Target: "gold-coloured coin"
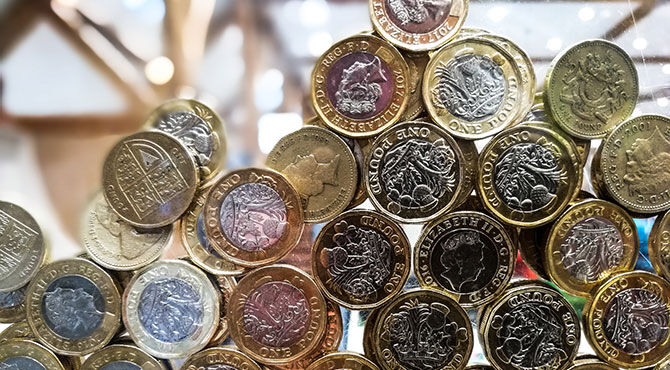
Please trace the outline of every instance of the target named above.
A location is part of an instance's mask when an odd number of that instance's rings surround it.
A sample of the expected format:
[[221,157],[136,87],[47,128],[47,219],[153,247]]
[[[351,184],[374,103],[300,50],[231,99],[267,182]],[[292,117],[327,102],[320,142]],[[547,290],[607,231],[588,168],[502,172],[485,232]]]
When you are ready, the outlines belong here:
[[376,36],[359,34],[340,41],[331,46],[316,62],[311,79],[311,96],[313,105],[316,112],[330,128],[344,135],[354,137],[365,137],[377,134],[399,120],[405,110],[410,95],[409,88],[409,69],[401,54],[390,44]]
[[14,323],[25,319],[25,296],[27,288],[27,284],[25,286],[9,292],[0,293],[0,323]]
[[320,231],[311,249],[312,271],[317,284],[328,298],[349,309],[361,310],[374,308],[382,305],[401,291],[409,275],[411,265],[410,244],[402,228],[392,220],[377,212],[366,210],[352,210],[338,216],[326,224]]
[[188,357],[180,369],[183,370],[201,370],[212,369],[231,370],[235,369],[246,370],[261,370],[260,366],[245,354],[233,348],[225,347],[214,347],[199,352]]
[[554,123],[546,121],[527,121],[520,123],[523,125],[542,127],[546,128],[552,131],[557,134],[561,135],[567,141],[574,144],[574,148],[577,154],[580,166],[583,168],[586,166],[588,157],[590,150],[591,144],[591,140],[587,140],[576,138],[570,136],[564,131]]
[[159,258],[165,247],[171,243],[173,227],[169,225],[153,229],[141,229],[133,226],[121,219],[109,206],[100,191],[91,200],[84,214],[81,230],[81,238],[88,255],[94,261],[105,268],[115,270],[133,270],[143,267]]
[[104,162],[102,183],[105,198],[112,209],[120,218],[134,226],[142,228],[156,228],[173,223],[185,212],[192,200],[199,182],[195,161],[189,150],[174,137],[159,131],[148,131],[133,134],[120,140],[111,150]]
[[552,224],[544,250],[544,260],[547,271],[553,282],[560,288],[574,295],[588,297],[595,286],[614,274],[632,270],[635,265],[639,250],[639,241],[636,226],[632,218],[620,207],[612,203],[597,199],[587,199],[572,205]]
[[456,142],[463,156],[463,176],[461,180],[461,187],[455,203],[456,206],[459,207],[468,202],[475,189],[478,175],[478,161],[479,155],[474,141],[459,139],[455,139]]
[[25,339],[36,340],[35,336],[27,321],[20,321],[10,325],[0,332],[0,345],[11,340],[21,339]]
[[424,75],[422,91],[424,103],[429,114],[437,123],[451,134],[462,139],[475,140],[494,135],[514,123],[516,119],[520,118],[521,110],[525,108],[526,93],[522,88],[522,76],[516,61],[501,45],[491,40],[476,37],[459,39],[447,45],[432,55]]
[[520,227],[536,227],[547,223],[554,219],[566,208],[581,186],[582,171],[574,149],[574,144],[547,128],[534,126],[519,125],[498,134],[484,147],[479,158],[479,173],[477,189],[487,209],[505,222]]
[[25,340],[12,340],[0,345],[0,367],[8,369],[31,370],[36,369],[59,370],[67,370],[55,354],[40,344],[33,341]]
[[305,370],[345,369],[352,370],[379,370],[379,368],[372,362],[365,357],[359,354],[351,352],[334,352],[324,356],[311,363]]
[[90,355],[81,366],[81,370],[133,369],[150,370],[167,370],[164,364],[136,346],[128,344],[112,344]]
[[669,211],[657,217],[649,234],[648,241],[648,249],[649,259],[652,265],[658,274],[670,280],[670,211]]
[[217,181],[210,190],[203,209],[206,234],[213,248],[224,258],[239,266],[254,267],[268,264],[278,261],[294,248],[300,239],[304,226],[304,214],[299,194],[287,179],[279,173],[269,169],[247,168],[231,172]]
[[557,56],[552,63],[545,78],[544,95],[544,106],[561,128],[571,135],[585,139],[602,138],[618,124],[630,116],[635,107],[639,91],[637,71],[633,62],[625,51],[613,43],[603,40],[586,40],[572,46]]
[[602,149],[599,169],[602,174],[605,190],[614,200],[628,210],[639,213],[648,214],[660,213],[670,208],[670,175],[667,171],[670,166],[670,118],[657,115],[643,115],[631,119],[620,124],[604,139],[601,145]]
[[667,326],[670,321],[670,283],[657,275],[640,271],[633,271],[616,275],[603,282],[594,292],[584,308],[584,321],[586,328],[586,336],[598,357],[617,367],[628,368],[641,368],[653,365],[661,361],[670,352],[670,331]]
[[409,87],[410,87],[408,104],[399,122],[414,120],[424,112],[424,107],[422,95],[422,81],[425,70],[429,60],[429,56],[428,53],[414,53],[404,52],[403,55],[408,65],[410,74]]
[[108,273],[90,260],[75,258],[51,263],[41,268],[28,287],[26,294],[26,314],[29,325],[41,343],[58,354],[80,356],[91,353],[105,346],[115,336],[121,325],[121,297],[115,282]]
[[0,201],[0,253],[1,257],[0,262],[0,293],[12,292],[26,285],[36,274],[45,259],[46,249],[41,230],[34,218],[25,210],[19,206],[8,202]]
[[327,311],[326,302],[314,281],[304,272],[290,265],[273,265],[255,269],[240,280],[234,292],[227,313],[230,320],[231,337],[237,346],[255,360],[270,365],[281,365],[290,363],[312,352],[319,344],[326,330],[327,322]]
[[216,285],[219,289],[219,295],[220,299],[219,308],[219,315],[217,328],[208,344],[210,346],[219,346],[225,341],[229,334],[229,321],[226,315],[228,305],[232,296],[234,289],[237,284],[234,278],[227,276],[216,276]]
[[352,200],[358,183],[358,170],[355,158],[351,150],[343,140],[329,130],[318,127],[307,126],[289,134],[280,139],[268,155],[266,161],[266,166],[283,174],[297,190],[303,201],[303,207],[305,214],[305,221],[313,223],[323,222],[331,219],[345,210]]
[[664,360],[658,363],[653,369],[656,370],[670,370],[670,357],[669,357]]
[[618,369],[606,363],[601,361],[596,358],[579,358],[579,356],[567,370],[616,370]]

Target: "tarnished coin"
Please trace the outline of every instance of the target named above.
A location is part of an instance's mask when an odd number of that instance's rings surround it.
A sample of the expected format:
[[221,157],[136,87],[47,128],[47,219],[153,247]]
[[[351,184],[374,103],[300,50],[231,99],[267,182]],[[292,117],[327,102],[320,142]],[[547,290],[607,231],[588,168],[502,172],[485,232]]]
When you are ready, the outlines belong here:
[[414,273],[422,287],[435,288],[444,292],[452,297],[464,308],[474,308],[491,301],[503,291],[512,277],[517,254],[517,246],[500,223],[483,213],[472,211],[460,211],[450,213],[436,220],[424,229],[414,249]]
[[115,213],[122,219],[136,227],[151,228],[165,226],[174,222],[185,212],[192,200],[199,183],[199,179],[195,161],[189,150],[174,137],[159,131],[148,131],[134,134],[120,140],[111,150],[104,162],[102,183],[104,196]]
[[328,129],[309,126],[304,127],[281,138],[268,155],[266,161],[266,166],[283,174],[297,190],[304,202],[305,221],[314,223],[327,221],[344,211],[353,199],[358,182],[358,170],[356,161],[351,150],[342,139]]
[[27,320],[40,342],[58,354],[80,356],[91,353],[105,346],[116,335],[121,323],[121,298],[116,283],[104,270],[94,263],[86,259],[76,258],[50,263],[42,268],[31,282],[26,293],[26,310]]
[[618,367],[629,368],[641,368],[655,364],[662,360],[670,352],[670,331],[668,327],[670,320],[670,283],[655,274],[639,271],[634,271],[615,275],[601,284],[594,292],[584,309],[584,317],[586,336],[598,357]]
[[597,199],[587,199],[572,205],[552,224],[544,250],[544,259],[546,268],[553,282],[560,288],[574,295],[588,297],[595,286],[612,275],[622,272],[632,270],[635,265],[639,250],[639,241],[636,226],[632,218],[621,208],[609,202]]
[[124,324],[134,342],[145,351],[158,358],[174,358],[188,356],[200,350],[206,346],[217,328],[220,317],[220,300],[218,290],[201,270],[185,261],[175,260],[161,260],[148,266],[136,274],[124,292],[123,309]]
[[172,224],[154,229],[141,229],[133,226],[123,220],[111,209],[101,193],[97,193],[88,205],[83,218],[81,230],[82,235],[81,239],[88,254],[93,261],[108,269],[117,270],[134,270],[142,267],[159,258],[163,250],[170,242],[172,238]]
[[27,284],[25,286],[9,292],[0,293],[0,323],[11,323],[20,321],[25,319],[25,297],[27,288]]
[[362,137],[375,135],[399,120],[406,108],[409,97],[409,69],[401,54],[390,44],[379,38],[371,35],[359,34],[340,41],[331,46],[316,62],[311,79],[311,96],[315,111],[330,128],[345,135],[353,137]]
[[299,194],[284,176],[272,170],[255,168],[248,168],[231,172],[217,181],[210,190],[203,210],[206,235],[212,246],[221,256],[237,265],[252,267],[269,264],[279,260],[295,247],[301,237],[304,226],[304,214]]
[[359,354],[351,352],[334,352],[326,355],[311,363],[306,369],[309,370],[343,369],[350,370],[379,370],[379,368],[372,362],[365,357]]
[[650,262],[658,274],[670,280],[670,210],[664,214],[657,217],[649,234],[648,241],[648,251]]
[[35,336],[27,321],[20,321],[10,325],[0,332],[0,344],[3,344],[11,340],[21,339],[25,339],[36,340]]
[[519,125],[502,132],[491,140],[483,149],[479,158],[480,173],[478,178],[477,189],[487,209],[505,222],[520,227],[534,227],[543,225],[554,219],[565,209],[580,187],[582,178],[582,171],[574,149],[574,144],[547,128],[534,126]]
[[188,357],[180,369],[185,370],[261,370],[261,367],[245,354],[235,349],[226,347],[214,347],[199,352]]
[[345,307],[356,310],[369,309],[382,305],[402,290],[411,269],[410,244],[402,228],[392,220],[374,211],[362,210],[354,210],[343,213],[325,225],[320,231],[312,248],[312,270],[317,283],[327,297]]
[[516,61],[498,42],[481,38],[465,38],[454,41],[433,54],[424,74],[422,92],[427,111],[436,122],[454,136],[469,140],[479,139],[494,135],[515,122],[525,107],[525,93],[522,89],[521,82],[522,77]]
[[544,90],[544,105],[558,125],[571,135],[585,139],[602,138],[619,123],[630,116],[636,105],[639,90],[637,73],[634,63],[625,51],[613,43],[603,40],[586,40],[570,47],[555,58],[546,75]]
[[239,348],[257,361],[270,365],[280,365],[287,364],[312,352],[319,344],[327,326],[327,311],[326,302],[314,281],[305,273],[291,265],[273,265],[255,269],[240,280],[228,307],[227,315],[230,320],[231,337]]
[[26,285],[35,275],[45,259],[46,249],[40,227],[29,213],[19,206],[8,202],[0,201],[0,293],[12,292]]
[[27,340],[12,340],[0,345],[0,369],[15,370],[67,370],[55,354],[48,349],[35,342]]
[[428,53],[415,53],[405,52],[403,55],[408,65],[410,74],[409,87],[409,98],[407,106],[400,120],[402,122],[416,119],[418,117],[423,113],[424,109],[422,94],[422,80],[429,58]]
[[127,344],[112,344],[94,353],[87,358],[81,366],[81,370],[167,370],[164,364],[136,346]]
[[435,218],[450,209],[454,208],[462,189],[462,179],[464,172],[464,158],[460,148],[455,141],[446,131],[435,125],[429,123],[416,121],[397,124],[377,137],[366,160],[366,185],[370,199],[375,207],[386,215],[400,222],[411,223],[425,222]]
[[658,213],[670,209],[670,175],[667,171],[670,167],[670,118],[657,115],[643,115],[631,119],[620,124],[604,139],[601,145],[600,170],[603,176],[604,187],[609,195],[619,204],[631,211],[646,214]]

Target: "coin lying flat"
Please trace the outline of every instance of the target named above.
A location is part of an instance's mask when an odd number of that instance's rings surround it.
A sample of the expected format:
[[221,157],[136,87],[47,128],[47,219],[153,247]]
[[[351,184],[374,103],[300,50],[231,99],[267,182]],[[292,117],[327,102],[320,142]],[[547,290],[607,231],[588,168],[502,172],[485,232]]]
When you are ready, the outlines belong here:
[[616,368],[608,364],[597,359],[589,358],[582,358],[584,359],[577,358],[574,362],[567,370],[616,370]]
[[226,347],[214,347],[199,352],[188,357],[180,369],[185,370],[198,370],[202,369],[231,370],[241,369],[248,370],[261,370],[261,367],[245,354],[235,349]]
[[548,129],[561,136],[567,141],[572,144],[574,144],[573,148],[577,154],[579,165],[583,168],[586,166],[588,157],[590,150],[591,145],[591,141],[583,139],[575,138],[570,136],[564,131],[554,123],[545,121],[526,121],[521,123],[521,125],[533,126],[538,127],[543,127]]
[[27,288],[27,284],[25,286],[9,292],[0,293],[0,323],[8,323],[17,322],[25,319],[25,296]]
[[134,134],[122,139],[113,147],[105,160],[103,168],[103,193],[111,208],[122,219],[134,226],[144,228],[154,228],[168,225],[174,222],[185,212],[192,200],[199,182],[195,161],[190,151],[173,136],[157,131],[148,131]]
[[670,280],[670,212],[667,212],[657,217],[649,234],[648,241],[648,251],[650,262],[658,274]]
[[373,363],[362,355],[351,352],[334,352],[324,356],[311,363],[306,369],[309,370],[334,369],[361,370],[378,370],[379,368]]
[[0,332],[0,344],[3,344],[11,340],[21,339],[25,339],[36,340],[35,336],[27,321],[20,321],[10,325]]
[[0,345],[0,368],[11,370],[66,370],[66,369],[56,355],[48,349],[35,342],[27,340],[13,340]]
[[127,344],[112,344],[90,355],[82,365],[80,370],[167,370],[164,364],[136,346]]
[[15,291],[25,285],[34,277],[44,260],[46,252],[42,233],[39,226],[31,215],[19,206],[8,202],[0,201],[0,257],[0,293]]

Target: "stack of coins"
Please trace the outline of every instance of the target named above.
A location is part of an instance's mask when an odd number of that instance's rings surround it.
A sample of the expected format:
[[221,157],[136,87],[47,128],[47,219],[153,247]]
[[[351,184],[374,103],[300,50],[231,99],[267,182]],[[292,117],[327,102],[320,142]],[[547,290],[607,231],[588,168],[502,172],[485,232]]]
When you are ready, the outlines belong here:
[[[111,150],[103,166],[102,185],[83,215],[81,239],[87,254],[44,265],[45,247],[39,227],[26,211],[13,204],[0,201],[0,322],[14,323],[0,335],[0,368],[5,369],[360,369],[571,369],[660,368],[670,361],[670,161],[670,118],[654,115],[631,116],[639,93],[637,73],[630,57],[617,46],[604,40],[584,40],[556,56],[538,93],[534,68],[527,54],[511,40],[482,29],[463,28],[468,1],[421,1],[369,0],[373,29],[336,42],[317,60],[311,78],[311,100],[317,116],[306,120],[304,127],[280,139],[266,159],[266,167],[222,171],[226,153],[224,124],[214,111],[198,101],[180,99],[166,102],[149,115],[142,131],[121,139]],[[342,309],[368,311],[361,353],[339,351],[344,331]],[[649,239],[650,260],[659,275],[634,270],[640,243],[633,217],[657,217]],[[322,224],[312,243],[307,272],[284,262],[304,237],[305,224]],[[539,279],[513,280],[518,253]],[[160,260],[161,253],[174,241],[181,242],[187,254],[176,260]],[[477,339],[490,366],[469,362]],[[403,224],[422,225],[416,245],[410,243]],[[587,298],[581,316],[570,303],[569,295]],[[578,353],[583,334],[596,355]],[[594,156],[589,155],[592,139],[603,139]],[[590,177],[595,194],[582,189]],[[474,142],[485,138],[480,152]],[[419,287],[407,283],[413,274]],[[590,163],[590,176],[582,176]]]

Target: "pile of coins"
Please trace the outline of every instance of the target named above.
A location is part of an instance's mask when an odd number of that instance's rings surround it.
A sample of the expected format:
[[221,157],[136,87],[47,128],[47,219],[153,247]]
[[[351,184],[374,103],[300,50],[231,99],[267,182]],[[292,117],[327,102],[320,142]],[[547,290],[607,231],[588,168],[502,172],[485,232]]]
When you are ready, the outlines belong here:
[[[512,41],[480,29],[462,29],[468,1],[429,1],[369,0],[373,29],[336,42],[317,60],[311,79],[311,99],[317,115],[302,128],[281,139],[267,157],[266,167],[222,171],[226,149],[222,120],[211,109],[193,100],[173,100],[162,105],[148,117],[144,130],[119,140],[104,162],[101,191],[92,200],[81,223],[85,256],[45,264],[45,245],[38,225],[28,213],[16,205],[0,202],[0,322],[15,322],[0,334],[0,369],[170,369],[182,358],[181,369],[575,369],[661,368],[670,352],[670,125],[670,118],[650,114],[630,118],[638,97],[637,73],[629,56],[614,44],[600,40],[581,41],[556,57],[545,78],[543,92],[536,94],[536,77],[530,57]],[[344,331],[340,308],[368,311],[363,340],[364,354],[337,351]],[[649,256],[658,274],[634,270],[640,243],[632,217],[657,217],[649,239]],[[308,272],[280,262],[303,240],[312,243]],[[540,279],[512,281],[518,253]],[[174,238],[180,240],[189,255],[177,260],[158,259]],[[490,365],[468,364],[477,335]],[[412,246],[401,224],[422,224],[419,240]],[[564,292],[588,299],[581,315],[572,307]],[[324,223],[314,241],[303,233],[306,224]],[[596,355],[577,355],[583,333]],[[594,157],[589,155],[592,139],[603,139]],[[582,190],[590,178],[597,195]],[[590,176],[583,176],[586,163],[592,163]],[[488,140],[479,152],[475,140]],[[229,335],[235,346],[221,346]],[[411,274],[419,287],[407,284]]]

